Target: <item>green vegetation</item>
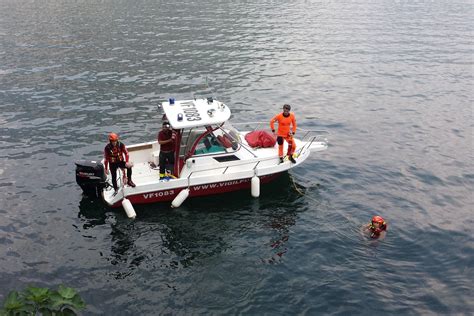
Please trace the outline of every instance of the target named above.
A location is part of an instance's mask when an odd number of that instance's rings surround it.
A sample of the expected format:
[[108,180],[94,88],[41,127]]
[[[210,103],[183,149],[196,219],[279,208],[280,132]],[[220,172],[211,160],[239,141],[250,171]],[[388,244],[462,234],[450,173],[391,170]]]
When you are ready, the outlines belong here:
[[11,291],[6,298],[3,305],[3,309],[0,310],[0,316],[13,315],[21,316],[26,315],[62,316],[77,315],[77,311],[85,308],[85,303],[76,291],[77,290],[60,285],[57,291],[46,288],[30,287],[21,292]]

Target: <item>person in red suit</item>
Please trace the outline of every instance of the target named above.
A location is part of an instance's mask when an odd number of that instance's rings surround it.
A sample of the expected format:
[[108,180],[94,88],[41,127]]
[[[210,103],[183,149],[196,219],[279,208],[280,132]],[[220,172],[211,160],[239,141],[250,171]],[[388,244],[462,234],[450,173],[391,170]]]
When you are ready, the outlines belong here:
[[375,217],[374,215],[370,223],[366,225],[364,229],[370,237],[376,239],[380,238],[384,238],[386,233],[387,227],[388,226],[385,220],[380,216],[376,215]]
[[124,178],[124,183],[131,187],[135,187],[136,186],[132,179],[132,168],[133,164],[129,160],[129,155],[128,151],[126,147],[123,143],[119,141],[119,136],[115,133],[110,133],[108,137],[110,142],[105,146],[104,151],[105,171],[107,175],[109,172],[109,166],[112,177],[112,184],[116,193],[117,191],[117,168],[127,169],[127,173],[126,180]]
[[166,164],[174,165],[175,157],[174,159],[175,149],[175,143],[176,135],[171,128],[169,122],[164,121],[162,125],[162,130],[158,133],[157,140],[160,145],[159,162],[159,167],[160,179],[165,179],[166,175]]

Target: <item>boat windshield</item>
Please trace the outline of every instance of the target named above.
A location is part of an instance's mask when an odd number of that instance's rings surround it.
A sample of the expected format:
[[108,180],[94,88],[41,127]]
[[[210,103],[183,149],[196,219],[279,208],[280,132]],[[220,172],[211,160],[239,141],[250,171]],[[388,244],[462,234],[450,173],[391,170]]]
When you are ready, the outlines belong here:
[[[237,150],[241,141],[240,135],[236,128],[234,128],[232,124],[228,121],[220,128],[221,136],[222,134],[221,142],[226,143],[228,143],[223,145],[228,148],[232,148],[232,150]],[[230,145],[229,147],[229,143],[230,141]]]
[[240,140],[238,132],[228,121],[224,126],[213,126],[199,127],[183,130],[180,147],[180,156],[191,156],[222,153],[234,151],[238,148]]
[[218,140],[216,136],[212,133],[210,133],[203,137],[198,143],[195,150],[194,155],[198,155],[225,152],[225,148]]

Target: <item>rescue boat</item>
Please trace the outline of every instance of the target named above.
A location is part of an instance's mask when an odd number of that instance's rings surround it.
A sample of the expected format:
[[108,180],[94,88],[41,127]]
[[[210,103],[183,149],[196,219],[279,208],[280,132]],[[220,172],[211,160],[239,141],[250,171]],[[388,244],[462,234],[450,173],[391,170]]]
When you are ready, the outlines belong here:
[[[76,180],[83,190],[85,195],[102,198],[109,207],[118,207],[123,206],[129,217],[134,217],[135,213],[132,205],[159,202],[172,201],[172,207],[178,207],[189,197],[217,194],[239,190],[250,190],[251,196],[258,197],[260,193],[260,185],[277,179],[279,175],[301,164],[314,152],[326,150],[328,146],[327,131],[310,131],[299,128],[297,132],[300,138],[295,137],[296,150],[293,156],[295,164],[287,158],[281,163],[278,154],[278,145],[268,148],[251,147],[244,137],[249,133],[258,130],[269,130],[269,122],[230,123],[231,111],[227,105],[212,98],[177,101],[170,99],[160,105],[176,136],[175,143],[175,164],[166,167],[168,174],[164,179],[160,179],[158,162],[160,146],[157,140],[127,146],[129,153],[129,159],[133,164],[133,180],[136,186],[132,187],[125,185],[122,180],[123,171],[119,171],[117,177],[119,188],[116,193],[111,185],[111,176],[104,173],[104,161],[76,161]],[[287,146],[286,141],[284,150],[286,154]]]

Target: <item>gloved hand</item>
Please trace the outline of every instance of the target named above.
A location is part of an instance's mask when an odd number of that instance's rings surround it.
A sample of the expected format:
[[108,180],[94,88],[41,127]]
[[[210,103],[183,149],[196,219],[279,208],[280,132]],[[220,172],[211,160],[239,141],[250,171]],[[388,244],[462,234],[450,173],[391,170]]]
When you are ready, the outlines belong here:
[[125,165],[126,168],[130,168],[133,167],[133,162],[126,162]]

